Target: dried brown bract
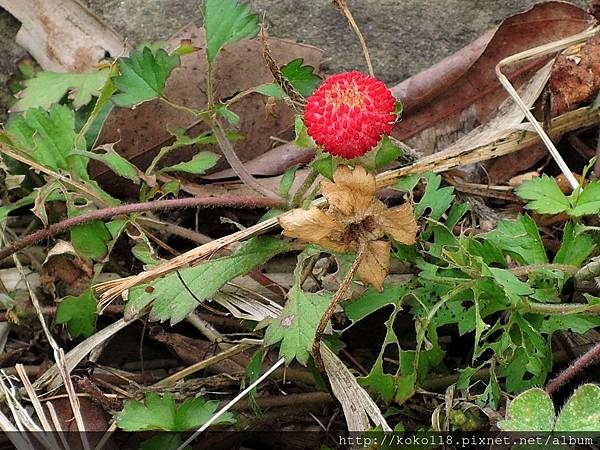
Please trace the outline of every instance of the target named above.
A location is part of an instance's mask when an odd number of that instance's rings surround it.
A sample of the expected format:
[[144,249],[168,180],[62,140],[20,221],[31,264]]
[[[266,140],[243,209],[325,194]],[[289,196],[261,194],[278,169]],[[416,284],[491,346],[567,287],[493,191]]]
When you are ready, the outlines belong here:
[[286,236],[317,244],[326,249],[340,253],[357,252],[362,248],[362,257],[357,272],[361,280],[379,290],[383,289],[383,282],[389,268],[391,243],[386,236],[404,244],[415,244],[417,227],[411,204],[406,203],[396,208],[389,208],[375,197],[376,189],[376,181],[374,176],[359,165],[353,169],[341,165],[334,174],[334,182],[324,181],[321,185],[321,191],[328,201],[329,207],[325,210],[314,207],[307,210],[297,209],[279,219],[280,224]]

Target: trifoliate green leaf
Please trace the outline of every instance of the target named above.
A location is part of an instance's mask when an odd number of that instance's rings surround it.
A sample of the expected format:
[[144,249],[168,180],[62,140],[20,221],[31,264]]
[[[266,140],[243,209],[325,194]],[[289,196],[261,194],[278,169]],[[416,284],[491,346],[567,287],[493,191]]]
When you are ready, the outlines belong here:
[[283,241],[273,238],[264,237],[250,240],[242,245],[233,255],[201,262],[195,266],[181,269],[151,283],[132,289],[129,294],[129,299],[126,305],[126,315],[134,315],[151,304],[150,321],[159,321],[170,320],[172,324],[179,322],[197,307],[199,303],[210,297],[229,281],[248,272],[256,266],[264,263],[277,254],[287,250],[287,244]]
[[66,324],[69,332],[72,337],[82,336],[86,338],[94,334],[97,314],[97,304],[90,290],[77,297],[71,296],[64,297],[59,303],[57,307],[56,322],[60,324]]
[[103,69],[99,71],[90,73],[69,73],[41,72],[34,78],[24,81],[25,89],[18,94],[19,100],[11,109],[16,112],[24,111],[28,109],[40,107],[47,110],[54,104],[60,102],[63,97],[68,93],[70,98],[72,98],[74,108],[78,109],[82,106],[87,104],[92,100],[92,96],[99,96],[101,90],[109,74],[109,69]]
[[534,431],[549,432],[553,430],[555,417],[554,407],[551,399],[549,395],[541,389],[535,388],[524,392],[516,397],[509,404],[506,415],[507,419],[502,421],[498,422],[498,427],[505,431],[525,431],[530,432]]
[[[208,421],[214,414],[218,407],[218,401],[206,401],[200,397],[187,399],[177,408],[172,393],[167,393],[161,398],[157,393],[146,393],[145,403],[132,400],[125,402],[123,410],[117,416],[117,425],[125,431],[163,430],[168,431],[185,431],[198,428]],[[231,413],[225,413],[214,424],[230,424],[235,422]]]
[[253,38],[259,31],[257,15],[253,14],[249,5],[235,0],[204,0],[204,24],[206,35],[207,48],[206,48],[208,63],[212,64],[222,47],[226,45],[235,43],[245,38]]
[[530,201],[525,207],[542,214],[556,214],[567,211],[570,207],[569,199],[563,194],[555,179],[546,175],[524,182],[517,188],[516,193],[519,197]]
[[179,57],[175,55],[170,55],[163,49],[158,49],[155,55],[147,46],[140,50],[136,50],[127,58],[120,59],[118,63],[120,75],[114,79],[113,83],[119,93],[113,96],[113,101],[117,106],[130,107],[161,96],[165,86],[166,81],[175,67],[179,64]]
[[288,298],[286,304],[279,317],[271,320],[264,337],[265,345],[272,345],[281,341],[280,354],[290,364],[295,357],[303,366],[307,363],[317,327],[331,300],[331,295],[307,293],[302,291],[299,286],[294,285],[288,293]]
[[211,152],[203,151],[194,155],[190,161],[178,163],[178,164],[160,169],[157,173],[174,172],[179,171],[198,175],[204,173],[215,166],[220,157],[220,156]]

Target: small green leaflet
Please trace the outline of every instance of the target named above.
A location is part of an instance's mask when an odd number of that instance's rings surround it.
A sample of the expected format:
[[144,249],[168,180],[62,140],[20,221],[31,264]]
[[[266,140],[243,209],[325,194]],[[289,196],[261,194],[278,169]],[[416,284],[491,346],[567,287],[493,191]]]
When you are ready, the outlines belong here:
[[169,172],[174,172],[179,171],[198,175],[204,173],[215,166],[220,156],[212,152],[202,151],[193,156],[191,160],[186,162],[182,162],[168,167],[163,168],[156,173],[158,174]]
[[585,215],[599,214],[600,210],[600,181],[596,180],[590,182],[584,186],[582,192],[574,192],[570,197],[571,203],[573,204],[573,208],[567,212],[570,216],[579,217]]
[[[299,58],[293,60],[281,68],[281,73],[303,97],[309,97],[322,79],[314,73],[314,67],[307,65],[303,65],[304,60]],[[280,99],[285,97],[284,91],[278,83],[274,82],[272,83],[259,86],[254,89],[255,91],[265,95]]]
[[99,259],[105,256],[108,250],[108,242],[111,237],[103,221],[95,220],[76,226],[71,229],[71,241],[78,254],[84,257],[94,259]]
[[316,146],[315,142],[310,136],[304,123],[303,119],[301,115],[296,115],[294,120],[295,138],[294,144],[301,148],[315,148]]
[[[177,408],[173,394],[167,393],[161,398],[158,394],[150,392],[146,394],[145,403],[132,400],[126,401],[123,409],[117,416],[116,420],[118,427],[126,431],[162,430],[167,431],[185,431],[198,428],[208,421],[218,408],[218,401],[206,401],[202,397],[188,398]],[[235,423],[232,413],[225,413],[213,424],[230,424]]]
[[113,84],[119,92],[111,98],[118,107],[130,107],[161,96],[165,86],[166,81],[175,67],[179,64],[179,57],[175,55],[170,55],[162,48],[153,53],[149,46],[142,49],[133,51],[130,57],[119,60],[118,65],[120,75],[114,78]]
[[600,387],[593,384],[585,384],[577,389],[567,402],[561,411],[555,425],[555,432],[593,432],[597,433],[600,429],[600,410],[598,406],[600,403]]
[[285,172],[282,177],[279,188],[280,194],[282,198],[287,199],[289,198],[289,194],[295,180],[296,174],[298,167],[292,167]]
[[378,169],[384,167],[392,162],[396,161],[403,153],[401,149],[391,141],[391,140],[388,136],[384,136],[376,149],[375,163],[375,167]]
[[41,72],[34,78],[24,81],[25,89],[18,94],[19,99],[17,103],[12,107],[12,111],[19,112],[32,108],[40,107],[47,110],[54,104],[60,102],[63,97],[68,93],[73,100],[73,105],[76,110],[92,101],[92,96],[99,96],[100,92],[106,81],[109,73],[109,69],[102,69],[102,70],[90,73],[69,73]]
[[280,350],[280,355],[284,357],[289,365],[295,357],[303,366],[307,363],[317,327],[330,302],[331,296],[321,294],[305,293],[296,283],[288,293],[288,299],[284,308],[281,312],[279,317],[271,320],[264,337],[265,345],[272,345],[281,341]]
[[[114,144],[106,144],[95,148],[96,152],[82,151],[75,151],[74,153],[81,156],[101,162],[107,166],[118,175],[134,182],[139,182],[139,177],[137,168],[114,150]],[[103,153],[97,153],[98,150],[103,150]]]
[[428,172],[424,174],[404,176],[393,188],[403,191],[412,191],[421,179],[425,178],[427,183],[425,192],[419,203],[415,204],[414,211],[416,217],[421,217],[426,211],[430,211],[429,217],[433,220],[439,220],[447,209],[449,208],[454,198],[454,189],[451,187],[446,187],[440,188],[442,180],[440,175],[432,172]]
[[582,266],[587,257],[594,252],[596,245],[591,235],[579,230],[572,222],[567,222],[564,227],[562,243],[560,249],[556,254],[553,262],[557,264],[567,264],[577,266]]
[[555,179],[544,174],[544,175],[522,183],[516,190],[516,194],[520,197],[526,200],[530,200],[526,207],[534,210],[539,213],[546,214],[557,214],[566,211],[571,207],[568,199],[560,189]]
[[207,48],[206,48],[208,63],[212,64],[219,52],[225,45],[235,43],[245,38],[253,38],[259,31],[257,15],[253,14],[249,5],[235,0],[204,0],[204,24],[206,35]]
[[71,296],[65,297],[58,303],[56,317],[56,322],[60,324],[66,324],[69,332],[72,337],[82,336],[86,338],[95,333],[95,325],[97,314],[97,304],[90,290],[77,297]]
[[135,315],[151,304],[149,317],[151,321],[159,321],[170,320],[171,324],[178,323],[197,307],[199,303],[210,297],[229,281],[248,272],[256,266],[264,263],[277,254],[286,250],[288,246],[284,241],[268,237],[263,237],[250,240],[242,245],[233,255],[202,262],[192,267],[181,269],[155,281],[150,284],[137,287],[129,291],[129,299],[126,305],[126,315],[130,316]]

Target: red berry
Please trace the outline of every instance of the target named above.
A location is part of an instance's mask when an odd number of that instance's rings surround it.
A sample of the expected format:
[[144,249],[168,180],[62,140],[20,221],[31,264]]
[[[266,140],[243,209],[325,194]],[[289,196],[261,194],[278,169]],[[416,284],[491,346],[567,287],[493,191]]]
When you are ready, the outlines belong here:
[[304,119],[308,133],[325,152],[348,159],[361,156],[376,146],[382,136],[391,133],[396,119],[396,101],[383,82],[357,71],[330,76],[308,99],[304,114]]

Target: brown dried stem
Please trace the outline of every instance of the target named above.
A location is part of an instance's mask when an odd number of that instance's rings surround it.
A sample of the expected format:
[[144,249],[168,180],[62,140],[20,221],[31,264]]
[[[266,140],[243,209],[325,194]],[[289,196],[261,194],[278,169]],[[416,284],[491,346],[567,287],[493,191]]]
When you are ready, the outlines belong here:
[[366,248],[366,242],[361,241],[359,247],[356,258],[351,267],[342,281],[338,289],[321,319],[316,330],[312,346],[312,352],[316,367],[317,367],[321,374],[326,374],[325,368],[320,351],[320,346],[323,334],[337,306],[344,298],[344,296],[352,281],[354,276],[364,257]]
[[370,56],[366,42],[363,35],[358,26],[350,10],[347,5],[347,0],[333,0],[333,3],[338,7],[339,7],[347,19],[351,27],[357,36],[364,54],[365,58],[368,68],[370,76],[374,77],[374,72]]

